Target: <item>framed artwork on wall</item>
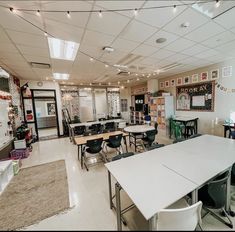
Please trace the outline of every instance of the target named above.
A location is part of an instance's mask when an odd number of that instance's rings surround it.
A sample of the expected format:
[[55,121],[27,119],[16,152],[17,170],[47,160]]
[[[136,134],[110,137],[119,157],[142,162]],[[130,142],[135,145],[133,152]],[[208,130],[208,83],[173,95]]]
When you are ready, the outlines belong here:
[[226,66],[228,67],[223,67],[222,70],[222,77],[231,77],[232,75],[232,66]]
[[197,74],[193,74],[192,77],[192,83],[197,83],[198,81],[198,79],[199,75]]
[[208,72],[202,72],[200,77],[201,81],[207,81],[208,79]]
[[215,69],[217,70],[211,70],[211,79],[214,80],[219,78],[219,69]]
[[163,89],[164,87],[164,82],[160,82],[160,88]]
[[50,115],[55,115],[55,103],[47,103],[47,114]]
[[174,87],[175,85],[175,79],[172,79],[171,82],[171,87]]
[[187,76],[185,77],[184,78],[184,84],[189,84],[190,82],[190,78],[191,77]]
[[177,86],[180,85],[182,85],[182,78],[177,78]]
[[165,81],[165,88],[168,88],[169,86],[169,80]]

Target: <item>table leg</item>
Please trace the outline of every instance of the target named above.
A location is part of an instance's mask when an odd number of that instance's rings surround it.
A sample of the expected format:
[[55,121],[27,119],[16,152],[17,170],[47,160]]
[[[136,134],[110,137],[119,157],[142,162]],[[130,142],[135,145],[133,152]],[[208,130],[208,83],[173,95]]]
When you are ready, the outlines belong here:
[[186,130],[187,132],[186,128],[187,122],[183,122],[184,126],[184,136],[185,140],[187,137],[187,133]]
[[153,217],[149,219],[148,224],[149,222],[149,230],[152,231],[156,230],[157,229],[156,226],[157,219],[157,215],[154,215]]
[[128,136],[124,136],[124,142],[126,146],[126,151],[128,154],[128,150],[126,138]]
[[71,135],[72,133],[72,141],[75,145],[74,134],[74,128],[71,129],[72,131]]
[[80,160],[80,156],[81,152],[80,154],[81,150],[81,145],[78,145],[78,160]]
[[108,179],[109,193],[110,208],[111,210],[113,208],[112,195],[112,190],[111,179],[111,175],[109,171],[108,172]]
[[198,189],[195,189],[192,193],[192,204],[196,204],[194,203],[198,202]]
[[198,134],[198,119],[196,119],[195,122],[195,133]]
[[121,204],[120,193],[121,187],[118,182],[117,184],[116,182],[115,187],[116,201],[116,205],[117,221],[117,230],[120,231],[122,230],[121,212]]

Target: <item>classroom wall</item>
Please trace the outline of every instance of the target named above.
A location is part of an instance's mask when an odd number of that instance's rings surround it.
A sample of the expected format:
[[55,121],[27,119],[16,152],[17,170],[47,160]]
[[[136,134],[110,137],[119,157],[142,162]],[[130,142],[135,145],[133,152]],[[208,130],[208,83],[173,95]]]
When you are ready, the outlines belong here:
[[[218,88],[215,85],[215,98],[214,105],[215,103],[214,112],[209,112],[187,111],[176,111],[175,114],[178,115],[183,115],[197,117],[199,118],[199,133],[205,133],[214,135],[223,136],[223,126],[220,124],[223,124],[224,120],[230,117],[230,112],[235,111],[235,92],[226,92],[224,88]],[[194,74],[199,74],[208,71],[209,76],[209,80],[211,80],[211,70],[219,69],[219,79],[217,80],[219,84],[226,88],[235,89],[235,59],[230,60],[202,68],[193,70],[191,71],[164,78],[158,80],[159,87],[160,89],[160,82],[164,82],[169,80],[170,84],[172,79],[176,79],[180,77],[192,76]],[[227,66],[232,66],[232,77],[222,77],[222,68]],[[161,88],[169,92],[174,96],[176,96],[176,87],[170,87],[168,88]]]
[[21,80],[21,86],[26,83],[28,82],[29,88],[32,89],[51,89],[56,90],[57,107],[58,113],[58,117],[59,125],[60,135],[63,135],[62,115],[62,108],[61,93],[59,84],[57,82],[47,81],[41,81],[43,82],[43,86],[41,86],[41,87],[37,85],[38,81],[28,80]]

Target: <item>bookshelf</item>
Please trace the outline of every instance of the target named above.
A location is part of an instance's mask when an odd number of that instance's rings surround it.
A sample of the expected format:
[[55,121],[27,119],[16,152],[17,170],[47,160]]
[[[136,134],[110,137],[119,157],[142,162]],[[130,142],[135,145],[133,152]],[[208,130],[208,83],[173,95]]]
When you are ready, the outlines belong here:
[[156,122],[157,122],[160,129],[166,129],[167,125],[167,119],[171,117],[174,113],[174,107],[173,100],[173,96],[163,96],[161,97],[150,97],[149,107],[150,107],[151,124],[153,124]]
[[143,124],[144,120],[144,115],[142,111],[131,111],[130,114],[130,123],[133,124]]

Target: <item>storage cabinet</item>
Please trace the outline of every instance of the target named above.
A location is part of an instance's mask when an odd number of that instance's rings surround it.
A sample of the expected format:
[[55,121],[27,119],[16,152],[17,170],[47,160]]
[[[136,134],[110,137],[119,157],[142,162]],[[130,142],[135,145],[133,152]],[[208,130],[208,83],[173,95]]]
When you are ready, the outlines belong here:
[[151,120],[151,124],[154,124],[156,121],[158,124],[160,129],[166,129],[167,125],[167,119],[169,119],[173,114],[174,116],[174,109],[173,96],[165,96],[161,97],[150,97],[150,104],[149,102]]
[[131,111],[130,114],[130,123],[133,124],[143,124],[144,120],[144,115],[142,111]]

